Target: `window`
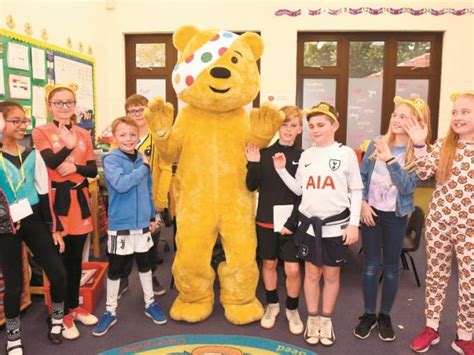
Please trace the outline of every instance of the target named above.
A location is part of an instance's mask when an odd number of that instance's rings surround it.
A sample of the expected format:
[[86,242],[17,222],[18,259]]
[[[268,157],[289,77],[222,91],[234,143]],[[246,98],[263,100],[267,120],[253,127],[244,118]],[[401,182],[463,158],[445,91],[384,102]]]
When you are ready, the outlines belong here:
[[126,93],[127,97],[135,93],[138,93],[150,99],[160,96],[177,107],[177,98],[172,86],[171,78],[171,74],[177,59],[177,52],[172,43],[172,34],[141,34],[137,35],[125,35],[126,57]]
[[[410,32],[397,33],[392,32],[369,33],[298,33],[297,68],[297,104],[304,108],[309,108],[322,100],[335,105],[340,115],[341,126],[336,135],[337,140],[355,148],[365,140],[386,132],[393,107],[393,97],[397,95],[405,97],[420,97],[426,100],[430,106],[432,114],[431,120],[433,135],[437,134],[439,101],[442,40],[442,33]],[[311,144],[305,128],[301,142],[304,148]]]

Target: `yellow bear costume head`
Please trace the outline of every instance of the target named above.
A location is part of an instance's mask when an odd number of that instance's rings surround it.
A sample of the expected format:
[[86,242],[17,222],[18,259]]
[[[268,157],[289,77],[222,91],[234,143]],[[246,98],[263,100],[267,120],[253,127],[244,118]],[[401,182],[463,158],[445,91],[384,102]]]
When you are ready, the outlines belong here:
[[192,26],[183,26],[173,36],[174,45],[181,54],[173,72],[173,85],[178,96],[182,101],[200,109],[221,112],[229,111],[243,106],[254,100],[260,90],[260,82],[257,61],[263,52],[263,42],[260,36],[254,33],[248,32],[240,36],[228,31],[211,30],[201,31]]

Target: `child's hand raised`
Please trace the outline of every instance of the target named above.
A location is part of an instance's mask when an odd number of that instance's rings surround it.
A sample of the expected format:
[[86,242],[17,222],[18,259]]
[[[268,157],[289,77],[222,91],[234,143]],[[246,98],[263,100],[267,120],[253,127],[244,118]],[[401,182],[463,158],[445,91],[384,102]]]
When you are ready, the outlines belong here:
[[72,149],[76,146],[77,138],[74,132],[69,131],[69,129],[67,129],[63,123],[60,123],[58,128],[59,132],[59,136],[65,145],[68,149]]
[[377,150],[377,158],[383,161],[387,161],[391,159],[393,155],[391,151],[386,142],[382,139],[379,139],[375,140],[374,145]]
[[343,237],[344,245],[351,245],[357,242],[359,237],[359,230],[358,226],[348,225],[346,229],[343,232]]
[[248,143],[245,148],[245,152],[247,160],[247,161],[252,162],[260,162],[260,151],[256,144],[252,143]]
[[424,145],[426,141],[428,134],[428,127],[425,122],[418,122],[418,120],[412,117],[412,118],[404,122],[404,129],[409,136],[412,141],[414,145]]
[[284,169],[286,165],[286,158],[284,154],[282,153],[277,153],[272,157],[273,159],[273,161],[275,169]]

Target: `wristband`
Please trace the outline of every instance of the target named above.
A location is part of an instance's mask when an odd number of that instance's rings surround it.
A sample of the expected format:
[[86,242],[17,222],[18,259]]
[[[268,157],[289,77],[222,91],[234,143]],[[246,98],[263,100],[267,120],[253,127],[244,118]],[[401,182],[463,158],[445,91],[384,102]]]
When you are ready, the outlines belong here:
[[392,156],[391,158],[384,162],[387,164],[388,164],[396,159],[395,158],[395,157]]
[[425,144],[420,145],[414,144],[413,143],[413,147],[419,149],[426,147],[425,146]]

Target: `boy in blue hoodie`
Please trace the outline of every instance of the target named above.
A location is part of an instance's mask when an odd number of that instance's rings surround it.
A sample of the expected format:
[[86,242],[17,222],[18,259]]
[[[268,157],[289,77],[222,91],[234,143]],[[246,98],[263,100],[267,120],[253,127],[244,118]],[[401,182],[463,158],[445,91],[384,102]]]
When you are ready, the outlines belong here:
[[122,117],[115,120],[111,125],[113,135],[117,148],[102,158],[106,184],[109,194],[108,217],[109,215],[108,241],[109,265],[107,285],[106,311],[93,331],[93,335],[100,336],[105,335],[109,328],[117,322],[116,310],[118,303],[118,296],[120,281],[124,266],[130,258],[135,258],[144,295],[145,307],[145,314],[157,324],[163,324],[167,322],[167,318],[154,299],[151,268],[148,251],[153,244],[151,233],[157,228],[155,220],[156,211],[153,203],[150,167],[146,156],[138,152],[135,148],[139,137],[137,124],[132,118]]

